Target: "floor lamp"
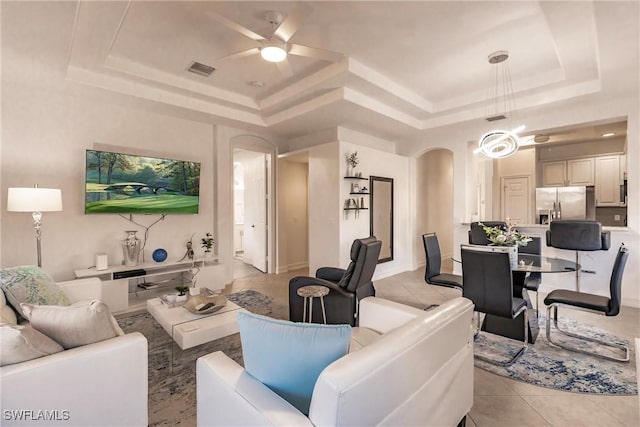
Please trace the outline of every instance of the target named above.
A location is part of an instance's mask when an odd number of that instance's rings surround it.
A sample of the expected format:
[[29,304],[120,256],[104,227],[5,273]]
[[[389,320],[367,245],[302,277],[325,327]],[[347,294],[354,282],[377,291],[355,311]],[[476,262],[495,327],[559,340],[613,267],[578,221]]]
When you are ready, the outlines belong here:
[[14,212],[32,212],[33,221],[37,245],[37,263],[38,267],[42,267],[41,256],[41,226],[42,212],[62,211],[62,204],[61,189],[40,188],[35,186],[31,188],[8,188],[7,207],[7,211]]

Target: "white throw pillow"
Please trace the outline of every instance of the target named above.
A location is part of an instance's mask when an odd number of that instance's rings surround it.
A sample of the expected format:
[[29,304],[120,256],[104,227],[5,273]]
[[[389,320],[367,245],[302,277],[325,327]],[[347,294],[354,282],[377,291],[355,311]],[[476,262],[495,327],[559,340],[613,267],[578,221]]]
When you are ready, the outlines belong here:
[[107,305],[98,300],[78,303],[71,306],[53,306],[26,304],[21,304],[22,310],[34,329],[39,331],[61,344],[63,348],[68,349],[116,337],[124,334],[111,314]]
[[17,318],[15,313],[12,308],[7,305],[5,296],[3,291],[0,288],[0,324],[4,324],[15,325],[17,324]]
[[48,355],[63,351],[62,346],[43,334],[35,330],[29,325],[0,325],[0,340],[2,344],[0,348],[0,366],[18,363]]

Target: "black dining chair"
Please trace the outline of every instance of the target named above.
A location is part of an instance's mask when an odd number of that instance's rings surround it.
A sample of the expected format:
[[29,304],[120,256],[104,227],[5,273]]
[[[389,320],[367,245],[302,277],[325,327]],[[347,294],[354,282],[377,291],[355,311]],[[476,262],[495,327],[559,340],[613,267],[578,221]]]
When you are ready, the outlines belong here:
[[463,296],[469,299],[474,303],[478,321],[478,329],[480,329],[480,313],[496,316],[513,320],[524,313],[524,340],[522,348],[509,360],[503,361],[497,361],[475,353],[474,357],[495,365],[508,366],[514,363],[526,350],[528,343],[528,316],[526,300],[513,296],[513,284],[512,273],[509,260],[508,248],[497,246],[477,246],[461,245],[461,251],[463,278]]
[[[535,292],[536,296],[536,317],[539,317],[539,299],[538,292],[542,279],[542,274],[539,272],[530,272],[524,280],[524,288],[528,291]],[[541,256],[542,252],[541,238],[533,236],[526,246],[520,246],[518,249],[519,253],[535,255]]]
[[506,231],[507,227],[506,222],[500,221],[483,221],[481,222],[474,222],[470,224],[470,229],[468,232],[468,238],[469,244],[476,245],[488,245],[491,243],[482,225],[489,227],[498,227]]
[[[629,362],[629,348],[623,345],[564,331],[558,327],[558,307],[563,307],[595,313],[607,316],[617,316],[620,310],[622,277],[629,253],[627,248],[622,244],[619,249],[614,263],[610,280],[610,297],[569,290],[555,290],[548,294],[544,301],[547,306],[546,331],[546,336],[549,343],[565,349],[591,355],[610,360],[625,362]],[[606,346],[623,350],[626,355],[621,358],[595,353],[552,340],[551,333],[551,310],[553,310],[553,320],[555,328],[561,333],[565,335]]]
[[449,287],[458,289],[462,289],[462,276],[453,274],[441,273],[441,253],[438,239],[436,233],[428,233],[422,235],[426,259],[425,276],[425,282],[432,285]]
[[[592,251],[609,250],[610,246],[610,231],[602,231],[601,223],[596,221],[582,220],[555,220],[550,223],[549,228],[546,232],[546,246],[575,251],[576,264],[581,266],[581,251]],[[580,273],[595,273],[595,271],[581,270],[579,267],[576,271],[576,291],[580,291]]]

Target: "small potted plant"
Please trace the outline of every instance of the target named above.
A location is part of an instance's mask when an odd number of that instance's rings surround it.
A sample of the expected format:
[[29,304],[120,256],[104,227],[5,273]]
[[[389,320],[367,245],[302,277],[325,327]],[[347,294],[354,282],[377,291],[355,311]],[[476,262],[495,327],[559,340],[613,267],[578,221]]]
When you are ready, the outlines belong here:
[[206,233],[205,238],[204,236],[201,240],[201,247],[206,250],[205,251],[205,257],[211,257],[212,247],[215,242],[214,238],[213,238],[211,233]]
[[176,299],[176,302],[182,302],[187,300],[187,294],[189,291],[189,287],[187,286],[179,286],[175,287],[175,289],[179,293]]

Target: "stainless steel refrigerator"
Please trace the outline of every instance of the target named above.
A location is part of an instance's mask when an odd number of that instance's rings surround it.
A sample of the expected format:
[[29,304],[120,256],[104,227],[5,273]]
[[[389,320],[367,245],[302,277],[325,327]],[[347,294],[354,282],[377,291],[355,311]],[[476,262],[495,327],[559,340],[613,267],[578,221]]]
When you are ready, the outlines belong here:
[[536,189],[536,223],[543,224],[555,219],[575,219],[580,220],[588,219],[595,220],[595,199],[593,187],[577,186],[569,187],[545,187]]

